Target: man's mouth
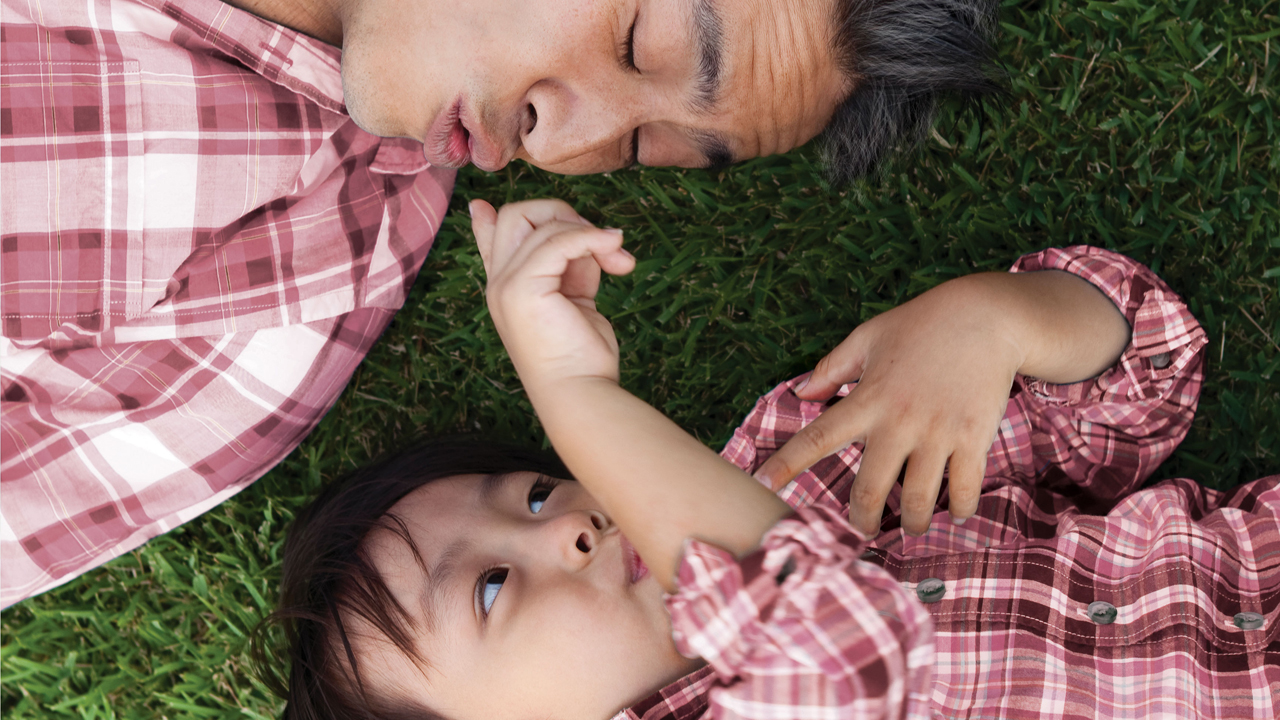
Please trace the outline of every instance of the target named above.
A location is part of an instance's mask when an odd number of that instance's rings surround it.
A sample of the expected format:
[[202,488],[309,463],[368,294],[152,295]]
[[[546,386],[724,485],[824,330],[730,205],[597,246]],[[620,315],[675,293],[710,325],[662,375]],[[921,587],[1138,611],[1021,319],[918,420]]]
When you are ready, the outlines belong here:
[[471,160],[471,135],[464,125],[461,116],[463,98],[459,96],[450,107],[440,113],[430,127],[424,145],[424,153],[428,161],[437,166],[452,168],[461,168]]
[[629,583],[633,584],[638,582],[649,575],[649,571],[637,551],[625,537],[620,535],[621,544],[623,556],[623,561]]

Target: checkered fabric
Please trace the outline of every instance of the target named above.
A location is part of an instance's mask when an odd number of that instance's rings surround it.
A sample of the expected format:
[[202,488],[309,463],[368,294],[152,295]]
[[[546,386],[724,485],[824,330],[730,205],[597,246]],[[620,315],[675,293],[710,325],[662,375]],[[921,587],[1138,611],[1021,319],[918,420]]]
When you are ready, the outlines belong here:
[[342,105],[339,50],[215,0],[0,0],[0,302],[3,411],[0,429],[0,603],[5,606],[63,582],[201,513],[248,485],[289,453],[323,416],[405,297],[441,224],[454,173],[428,167],[416,142],[378,138],[356,128]]
[[[989,460],[978,513],[960,526],[951,524],[944,492],[928,534],[909,538],[899,527],[899,492],[890,497],[880,536],[867,543],[843,519],[862,449],[856,445],[816,464],[779,493],[798,512],[769,531],[760,549],[739,561],[698,541],[687,544],[675,594],[668,599],[677,647],[709,664],[616,716],[633,720],[713,718],[1087,718],[1280,718],[1280,475],[1219,494],[1183,478],[1137,488],[1187,433],[1202,383],[1204,333],[1178,297],[1145,267],[1102,249],[1075,247],[1020,258],[1013,271],[1065,270],[1087,279],[1111,298],[1133,326],[1132,342],[1115,366],[1093,380],[1063,387],[1019,377]],[[749,472],[832,403],[803,402],[793,393],[798,377],[763,397],[721,454]]]

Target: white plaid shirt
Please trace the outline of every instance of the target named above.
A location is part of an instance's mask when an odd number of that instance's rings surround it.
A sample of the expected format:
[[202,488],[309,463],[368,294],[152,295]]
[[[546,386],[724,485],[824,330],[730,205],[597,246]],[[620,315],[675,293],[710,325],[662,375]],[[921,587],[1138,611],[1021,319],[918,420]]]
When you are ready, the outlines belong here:
[[290,452],[336,400],[354,369],[405,299],[444,216],[454,173],[427,166],[417,142],[377,138],[356,128],[343,107],[338,49],[214,0],[0,0],[0,378],[4,399],[0,430],[0,606],[49,589],[194,517],[247,486]]

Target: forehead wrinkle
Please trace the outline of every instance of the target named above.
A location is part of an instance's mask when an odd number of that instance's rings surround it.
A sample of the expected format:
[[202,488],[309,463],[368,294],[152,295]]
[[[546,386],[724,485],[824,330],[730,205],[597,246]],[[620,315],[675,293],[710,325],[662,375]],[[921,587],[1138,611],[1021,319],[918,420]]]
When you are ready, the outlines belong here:
[[694,0],[692,12],[694,41],[698,59],[698,64],[694,85],[693,106],[699,113],[708,114],[713,110],[719,97],[723,79],[723,23],[711,0]]

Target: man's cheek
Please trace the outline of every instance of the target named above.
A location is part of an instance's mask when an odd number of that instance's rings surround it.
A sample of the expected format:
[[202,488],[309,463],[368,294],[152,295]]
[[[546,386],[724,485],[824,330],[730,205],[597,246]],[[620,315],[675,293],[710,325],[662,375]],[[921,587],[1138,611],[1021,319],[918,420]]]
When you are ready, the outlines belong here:
[[566,175],[581,175],[605,172],[621,169],[622,164],[617,160],[593,154],[581,156],[566,161],[544,165],[530,158],[525,158],[528,163],[543,170],[557,174]]

